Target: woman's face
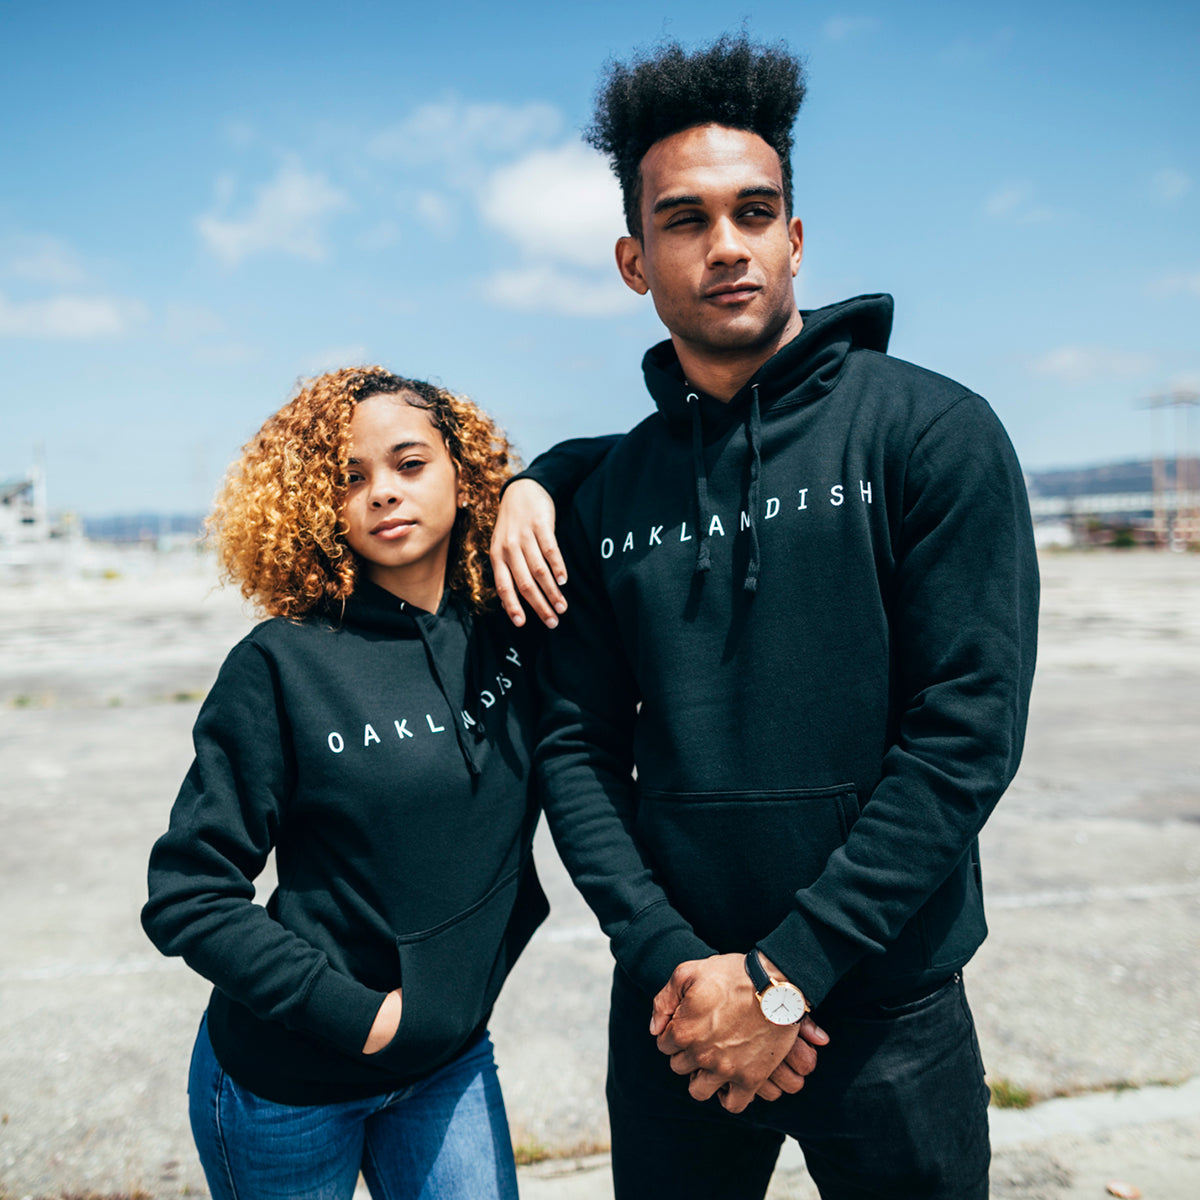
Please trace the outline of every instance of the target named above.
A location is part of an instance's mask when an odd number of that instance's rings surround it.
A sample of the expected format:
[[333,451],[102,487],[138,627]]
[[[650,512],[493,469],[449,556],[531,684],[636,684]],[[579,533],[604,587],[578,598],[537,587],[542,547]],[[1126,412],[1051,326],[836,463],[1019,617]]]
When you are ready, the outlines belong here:
[[409,404],[401,393],[370,396],[356,404],[350,427],[351,440],[347,492],[343,511],[347,542],[363,562],[369,579],[417,607],[431,611],[437,608],[443,589],[450,539],[460,499],[457,468],[427,412]]

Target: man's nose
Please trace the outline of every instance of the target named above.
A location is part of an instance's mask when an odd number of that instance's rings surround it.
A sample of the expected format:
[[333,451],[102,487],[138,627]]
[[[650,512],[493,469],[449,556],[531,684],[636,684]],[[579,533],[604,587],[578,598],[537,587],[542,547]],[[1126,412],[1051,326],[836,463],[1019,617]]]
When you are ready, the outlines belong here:
[[729,265],[733,263],[748,260],[749,254],[746,244],[736,223],[730,218],[724,217],[719,219],[713,224],[710,239],[708,259],[711,264]]

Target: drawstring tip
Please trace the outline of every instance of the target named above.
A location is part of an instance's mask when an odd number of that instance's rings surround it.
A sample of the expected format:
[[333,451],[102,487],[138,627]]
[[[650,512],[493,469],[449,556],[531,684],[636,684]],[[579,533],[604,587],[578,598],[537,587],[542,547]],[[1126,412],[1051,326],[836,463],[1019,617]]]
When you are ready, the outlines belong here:
[[697,556],[695,571],[697,573],[705,573],[710,571],[712,563],[710,546],[705,542],[700,547]]
[[751,594],[755,594],[757,590],[757,576],[751,575],[747,575],[744,581],[744,591]]

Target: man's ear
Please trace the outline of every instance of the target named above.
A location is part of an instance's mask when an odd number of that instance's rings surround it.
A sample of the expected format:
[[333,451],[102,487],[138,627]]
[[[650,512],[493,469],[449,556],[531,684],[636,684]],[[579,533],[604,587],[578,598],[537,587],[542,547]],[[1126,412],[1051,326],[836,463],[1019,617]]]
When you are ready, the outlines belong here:
[[643,255],[643,248],[640,240],[631,236],[623,236],[616,241],[615,252],[616,262],[623,281],[632,290],[641,295],[646,295],[650,289],[642,271]]
[[791,246],[791,271],[794,278],[797,274],[801,264],[803,253],[803,229],[801,219],[793,216],[788,223],[788,233]]

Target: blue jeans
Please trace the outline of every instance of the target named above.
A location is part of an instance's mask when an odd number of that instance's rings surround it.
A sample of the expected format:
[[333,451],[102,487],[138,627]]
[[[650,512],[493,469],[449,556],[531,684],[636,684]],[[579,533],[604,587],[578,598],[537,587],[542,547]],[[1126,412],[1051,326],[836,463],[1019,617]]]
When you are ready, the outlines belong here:
[[191,1127],[213,1200],[351,1200],[361,1169],[374,1200],[517,1200],[516,1174],[509,1132],[489,1035],[485,1034],[454,1061],[426,1079],[398,1091],[361,1100],[312,1106],[291,1106],[264,1100],[240,1086],[221,1069],[202,1021],[193,1052],[188,1085]]
[[822,1200],[987,1200],[990,1153],[987,1112],[988,1096],[972,1020],[959,975],[932,993],[889,1007],[878,1005],[816,1013],[818,1023],[830,1034],[830,1045],[819,1049],[817,1067],[800,1092],[771,1102],[755,1099],[742,1114],[728,1114],[715,1098],[702,1104],[689,1097],[687,1077],[675,1075],[648,1032],[651,1004],[617,968],[611,1008],[608,1092],[615,1200],[641,1200],[649,1196],[677,1196],[695,1200],[755,1200],[764,1196],[785,1135],[797,1139]]

